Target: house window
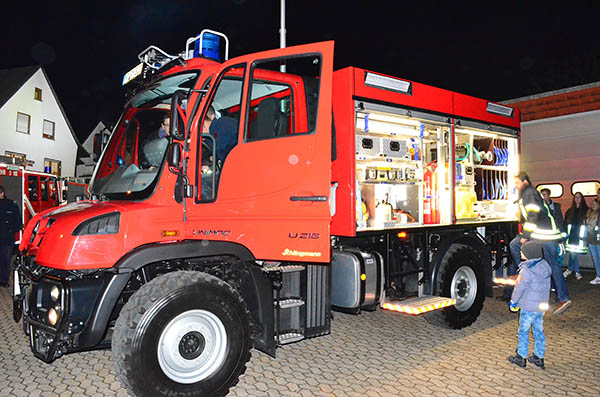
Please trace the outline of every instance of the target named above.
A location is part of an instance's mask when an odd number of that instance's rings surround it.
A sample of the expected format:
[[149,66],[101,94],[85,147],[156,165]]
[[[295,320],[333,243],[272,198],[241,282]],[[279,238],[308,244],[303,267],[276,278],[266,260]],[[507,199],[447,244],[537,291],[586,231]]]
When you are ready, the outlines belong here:
[[48,120],[44,120],[43,123],[43,137],[45,138],[54,140],[55,130],[55,123],[53,122]]
[[47,159],[44,159],[44,172],[49,173],[51,173],[58,176],[61,176],[61,162],[62,161],[45,158]]
[[30,115],[24,113],[18,112],[17,113],[17,120],[16,131],[28,134],[30,133],[30,119],[31,119]]
[[5,151],[5,157],[17,159],[15,163],[23,164],[26,160],[26,155],[21,153],[13,152],[9,151]]
[[34,95],[34,99],[40,101],[42,101],[42,89],[40,88],[35,87]]

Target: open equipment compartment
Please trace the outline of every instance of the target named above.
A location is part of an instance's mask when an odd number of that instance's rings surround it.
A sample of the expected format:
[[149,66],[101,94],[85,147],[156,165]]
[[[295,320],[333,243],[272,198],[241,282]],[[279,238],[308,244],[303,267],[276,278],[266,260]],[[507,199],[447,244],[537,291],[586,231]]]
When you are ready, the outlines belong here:
[[390,229],[428,224],[451,224],[449,165],[449,140],[451,128],[448,119],[423,113],[416,113],[387,106],[361,102],[356,104],[355,121],[356,189],[357,231]]
[[455,212],[457,221],[497,219],[513,219],[517,210],[514,203],[518,198],[513,178],[518,172],[518,144],[517,137],[499,129],[495,130],[489,127],[485,130],[478,126],[456,126],[455,131]]

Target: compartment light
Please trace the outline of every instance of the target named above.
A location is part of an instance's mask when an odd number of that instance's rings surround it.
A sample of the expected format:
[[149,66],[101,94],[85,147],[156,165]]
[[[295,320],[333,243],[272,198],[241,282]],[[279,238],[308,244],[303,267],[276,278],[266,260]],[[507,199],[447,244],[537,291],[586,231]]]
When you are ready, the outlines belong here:
[[398,79],[377,74],[369,72],[368,71],[365,76],[364,84],[368,86],[383,89],[394,91],[406,94],[411,94],[412,83],[411,82]]
[[462,133],[464,133],[475,136],[481,136],[493,138],[497,138],[497,134],[490,133],[482,131],[476,130],[472,130],[460,128],[455,128],[455,132]]
[[[368,127],[370,133],[375,133],[393,135],[405,135],[419,137],[421,133],[415,128],[405,125],[388,122],[378,121],[374,120],[369,116]],[[357,118],[356,123],[356,129],[363,131],[365,127],[364,119]],[[424,130],[423,137],[428,136],[428,132]]]
[[497,104],[495,103],[489,102],[487,103],[487,107],[486,109],[488,113],[498,114],[499,115],[507,117],[513,117],[514,111],[514,109],[510,107]]
[[[376,113],[368,113],[369,121],[373,120],[378,121],[389,122],[393,123],[410,125],[417,126],[421,126],[419,125],[423,123],[420,121],[415,119],[388,114]],[[366,113],[358,112],[357,115],[358,118],[364,119]]]

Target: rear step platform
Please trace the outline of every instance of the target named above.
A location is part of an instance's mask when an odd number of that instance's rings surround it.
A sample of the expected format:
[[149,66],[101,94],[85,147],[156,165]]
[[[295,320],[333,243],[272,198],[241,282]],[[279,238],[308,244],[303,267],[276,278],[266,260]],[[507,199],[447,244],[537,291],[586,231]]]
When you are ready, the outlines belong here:
[[393,311],[405,313],[413,315],[418,315],[450,306],[454,305],[457,301],[455,299],[444,297],[425,295],[421,297],[398,301],[392,301],[387,298],[381,301],[381,306],[383,309]]
[[517,284],[517,280],[516,276],[514,277],[510,277],[504,278],[494,277],[492,281],[493,281],[493,283],[500,285],[513,285],[513,286]]

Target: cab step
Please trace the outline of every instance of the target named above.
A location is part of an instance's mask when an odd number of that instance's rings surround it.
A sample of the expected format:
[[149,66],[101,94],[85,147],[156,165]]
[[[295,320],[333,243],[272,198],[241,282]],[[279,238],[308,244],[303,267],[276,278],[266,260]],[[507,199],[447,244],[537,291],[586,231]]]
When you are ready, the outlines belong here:
[[284,333],[280,335],[279,336],[279,345],[283,345],[303,340],[305,338],[303,334],[294,332],[290,332],[288,333]]
[[425,295],[424,296],[398,301],[392,301],[387,298],[381,301],[381,308],[387,310],[405,313],[413,315],[418,315],[450,306],[454,305],[457,301],[455,299],[444,297]]
[[[303,299],[295,298],[288,298],[286,299],[281,299],[279,302],[279,308],[282,309],[287,309],[292,308],[299,307],[303,306],[305,302],[304,301]],[[273,303],[276,305],[277,303],[278,302]]]

